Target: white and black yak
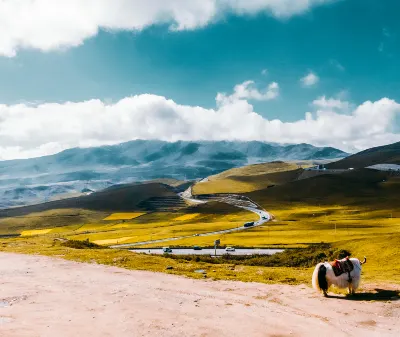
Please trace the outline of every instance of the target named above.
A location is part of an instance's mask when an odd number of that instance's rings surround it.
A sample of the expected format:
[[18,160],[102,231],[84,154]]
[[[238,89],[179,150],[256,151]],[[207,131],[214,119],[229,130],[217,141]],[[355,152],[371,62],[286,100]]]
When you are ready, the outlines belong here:
[[327,292],[330,286],[333,285],[342,289],[348,288],[349,294],[354,294],[359,287],[361,278],[362,265],[367,262],[365,257],[363,262],[356,258],[346,258],[341,260],[337,260],[333,262],[326,262],[317,264],[313,273],[312,280],[313,288],[318,291],[322,291],[325,296],[327,296]]

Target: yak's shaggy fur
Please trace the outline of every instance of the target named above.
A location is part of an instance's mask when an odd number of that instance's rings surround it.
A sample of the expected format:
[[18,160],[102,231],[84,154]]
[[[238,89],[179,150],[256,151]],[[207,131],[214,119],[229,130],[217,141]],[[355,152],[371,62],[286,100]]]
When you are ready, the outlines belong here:
[[315,267],[312,278],[312,282],[313,288],[318,291],[322,291],[326,297],[329,287],[332,285],[342,289],[347,288],[350,294],[354,294],[359,287],[361,278],[362,264],[366,262],[366,259],[362,262],[355,258],[351,258],[350,260],[353,264],[354,268],[350,273],[350,283],[348,273],[344,273],[339,276],[335,276],[332,266],[329,262],[320,263]]

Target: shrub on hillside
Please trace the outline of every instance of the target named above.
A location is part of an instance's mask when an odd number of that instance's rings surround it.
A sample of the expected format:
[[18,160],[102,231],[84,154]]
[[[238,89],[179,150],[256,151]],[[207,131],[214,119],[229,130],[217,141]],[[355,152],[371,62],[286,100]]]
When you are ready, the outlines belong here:
[[67,247],[77,249],[103,249],[106,247],[101,246],[89,241],[89,240],[82,241],[80,240],[68,240],[68,241],[61,243],[61,245]]

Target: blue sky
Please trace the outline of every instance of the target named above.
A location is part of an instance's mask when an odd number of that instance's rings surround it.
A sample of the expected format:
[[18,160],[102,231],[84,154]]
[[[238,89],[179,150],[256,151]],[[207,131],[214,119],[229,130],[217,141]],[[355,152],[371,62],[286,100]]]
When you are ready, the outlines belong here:
[[[253,139],[282,142],[308,142],[317,145],[330,145],[352,151],[399,140],[399,108],[396,102],[400,102],[400,19],[400,3],[395,0],[368,0],[316,1],[292,0],[284,0],[287,6],[275,5],[273,0],[238,1],[242,7],[229,10],[219,9],[211,16],[201,5],[186,9],[196,17],[207,17],[200,23],[173,13],[170,18],[159,20],[157,15],[143,22],[133,17],[99,17],[99,22],[93,22],[98,32],[86,27],[71,32],[49,20],[47,27],[41,27],[33,21],[30,26],[21,28],[18,22],[10,22],[10,42],[0,46],[0,103],[9,111],[19,105],[26,110],[17,112],[22,125],[31,124],[30,119],[36,116],[37,130],[28,125],[25,130],[34,140],[25,136],[18,142],[21,131],[16,130],[17,122],[11,112],[2,112],[11,118],[2,128],[2,113],[0,109],[0,148],[5,159],[47,154],[73,146],[92,146],[139,138],[157,138],[169,140],[197,138],[220,139],[211,132],[190,132],[180,130],[208,113],[193,114],[192,120],[174,115],[174,123],[181,125],[171,134],[163,125],[148,133],[131,131],[122,137],[94,136],[100,130],[87,130],[80,125],[88,122],[83,115],[78,113],[84,103],[92,99],[100,100],[104,106],[97,109],[118,105],[120,100],[136,95],[148,94],[157,99],[171,100],[179,107],[200,108],[217,110],[216,95],[221,92],[231,96],[234,86],[252,80],[251,88],[260,92],[275,82],[280,90],[269,97],[249,94],[235,95],[223,105],[237,117],[236,123],[254,113],[264,121],[278,120],[282,123],[302,123],[282,125],[279,132],[268,124],[263,132],[256,121],[250,122],[243,137],[240,129],[215,130],[227,138],[248,140]],[[370,109],[379,119],[380,109],[384,110],[384,124],[365,130],[364,123],[356,122],[345,134],[329,133],[324,138],[325,128],[320,130],[321,135],[315,134],[309,124],[301,133],[290,134],[292,129],[301,127],[307,112],[316,113],[319,109],[328,116],[333,113],[338,115],[331,126],[340,128],[345,116],[353,116],[355,110],[368,101],[381,104],[371,105]],[[70,15],[79,23],[85,20],[85,9],[79,9],[79,1],[71,1],[77,5],[64,11],[53,11],[44,5],[39,8],[20,7],[0,8],[0,19],[8,9],[18,13],[28,10],[42,20],[54,15]],[[79,133],[67,128],[63,137],[51,134],[43,139],[37,133],[48,124],[50,117],[43,112],[49,103],[58,103],[54,108],[63,124],[78,128]],[[132,117],[136,110],[130,104],[127,110],[119,113],[130,115],[121,118],[135,124],[140,120],[153,125],[162,120],[164,115],[171,119],[163,106],[158,113],[150,112],[147,116]],[[124,11],[148,14],[145,3],[152,2],[117,0]],[[202,126],[205,130],[231,117],[227,113]],[[74,111],[70,113],[64,104],[68,101],[75,102]],[[314,79],[306,85],[300,80],[311,73]],[[107,11],[112,2],[101,0]],[[206,0],[210,3],[226,2],[231,0]],[[329,118],[315,122],[319,124],[332,122]],[[178,31],[171,29],[171,25],[183,25]],[[153,7],[163,6],[160,1],[154,0]],[[235,111],[238,106],[245,115],[239,116]],[[59,1],[60,6],[68,6],[66,1]],[[102,24],[112,20],[124,22]],[[113,132],[101,125],[105,133]],[[149,116],[160,119],[152,122]],[[32,29],[38,35],[29,34]],[[381,100],[386,98],[390,99],[389,103]],[[162,8],[163,13],[170,9]]]

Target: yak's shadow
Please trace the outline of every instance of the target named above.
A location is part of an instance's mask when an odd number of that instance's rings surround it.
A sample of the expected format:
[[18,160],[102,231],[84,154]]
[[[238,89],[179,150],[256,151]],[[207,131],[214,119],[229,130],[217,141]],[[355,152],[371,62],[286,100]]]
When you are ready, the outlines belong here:
[[336,295],[330,295],[328,294],[327,298],[332,298],[345,300],[358,301],[396,301],[400,300],[400,291],[398,290],[373,289],[376,291],[374,292],[364,292],[356,293],[352,295],[342,295],[344,296]]

